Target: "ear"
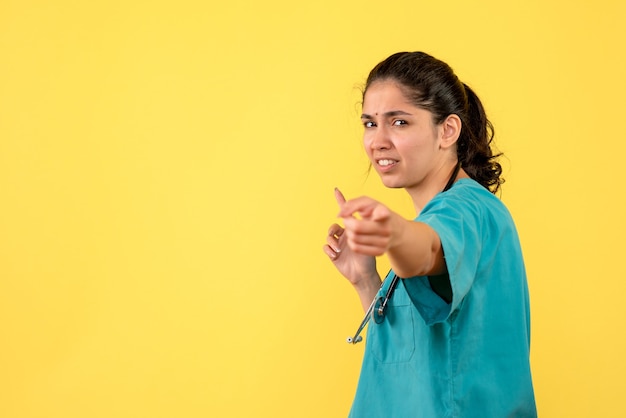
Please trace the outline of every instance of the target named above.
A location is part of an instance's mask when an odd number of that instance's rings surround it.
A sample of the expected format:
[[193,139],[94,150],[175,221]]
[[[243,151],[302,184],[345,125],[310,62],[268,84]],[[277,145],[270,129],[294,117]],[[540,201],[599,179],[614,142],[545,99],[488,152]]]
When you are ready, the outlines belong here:
[[442,148],[448,148],[455,144],[459,137],[461,132],[462,124],[461,120],[459,116],[455,114],[451,114],[440,124],[441,130],[441,144],[440,142]]

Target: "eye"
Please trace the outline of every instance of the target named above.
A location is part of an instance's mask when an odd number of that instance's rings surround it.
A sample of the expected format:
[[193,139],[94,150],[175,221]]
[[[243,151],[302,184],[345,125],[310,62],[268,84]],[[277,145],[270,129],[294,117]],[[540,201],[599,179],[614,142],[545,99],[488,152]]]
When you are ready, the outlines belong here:
[[395,126],[398,126],[407,125],[407,122],[404,120],[397,119],[399,120],[394,120],[392,124]]
[[365,128],[371,128],[376,126],[375,122],[371,121],[364,121],[363,124]]

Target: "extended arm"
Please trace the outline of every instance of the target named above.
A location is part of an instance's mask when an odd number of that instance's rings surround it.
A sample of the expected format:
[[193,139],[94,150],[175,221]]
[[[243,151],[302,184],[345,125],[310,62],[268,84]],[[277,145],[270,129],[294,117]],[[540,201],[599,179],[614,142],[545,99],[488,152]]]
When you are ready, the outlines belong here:
[[352,251],[358,254],[373,256],[378,256],[387,253],[394,271],[398,276],[406,278],[419,275],[424,276],[440,275],[446,272],[446,268],[440,238],[434,230],[426,224],[405,219],[378,202],[368,197],[362,197],[346,202],[342,206],[339,216],[343,218],[346,230],[347,244]]

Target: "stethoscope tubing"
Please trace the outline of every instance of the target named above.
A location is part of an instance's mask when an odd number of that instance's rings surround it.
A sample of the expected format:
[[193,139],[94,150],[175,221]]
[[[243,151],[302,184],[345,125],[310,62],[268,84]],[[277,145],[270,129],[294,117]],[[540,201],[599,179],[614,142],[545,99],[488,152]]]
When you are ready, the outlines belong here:
[[[361,333],[373,316],[376,323],[381,323],[384,317],[387,304],[393,293],[398,283],[400,278],[395,274],[388,288],[384,297],[376,296],[373,300],[365,314],[365,315],[361,323],[353,337],[348,337],[346,341],[350,344],[357,344],[363,340]],[[381,289],[384,285],[386,281],[381,284]]]
[[362,331],[368,323],[371,317],[372,312],[375,304],[378,298],[375,298],[370,305],[361,323],[355,333],[353,337],[348,337],[346,341],[350,344],[356,344],[362,341],[363,337],[360,335]]

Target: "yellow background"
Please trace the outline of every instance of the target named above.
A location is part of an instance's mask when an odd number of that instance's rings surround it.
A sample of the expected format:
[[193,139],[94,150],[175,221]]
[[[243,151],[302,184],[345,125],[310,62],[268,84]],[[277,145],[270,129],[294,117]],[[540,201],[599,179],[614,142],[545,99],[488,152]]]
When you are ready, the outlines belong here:
[[409,217],[413,215],[404,192],[383,190],[374,174],[367,176],[359,123],[359,87],[372,65],[399,50],[424,50],[448,62],[481,97],[495,126],[507,180],[501,196],[515,217],[525,251],[532,301],[532,361],[539,413],[543,417],[624,417],[626,337],[623,297],[626,292],[624,197],[626,62],[624,50],[626,8],[621,1],[363,1],[142,1],[0,0],[0,417],[342,417],[347,414],[357,380],[363,348],[344,343],[362,317],[355,293],[334,270],[321,251],[327,228],[336,218],[333,188],[338,185],[349,198],[368,193]]

